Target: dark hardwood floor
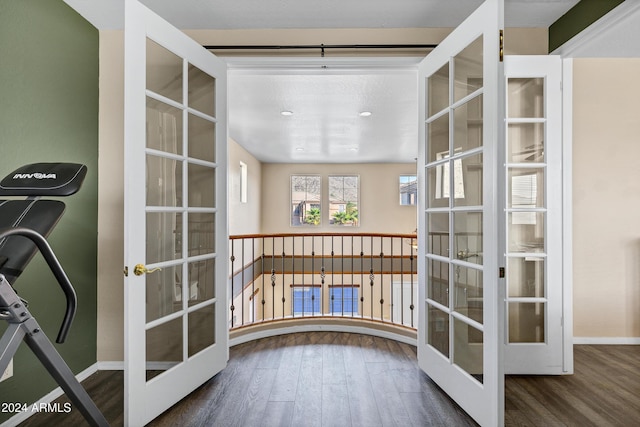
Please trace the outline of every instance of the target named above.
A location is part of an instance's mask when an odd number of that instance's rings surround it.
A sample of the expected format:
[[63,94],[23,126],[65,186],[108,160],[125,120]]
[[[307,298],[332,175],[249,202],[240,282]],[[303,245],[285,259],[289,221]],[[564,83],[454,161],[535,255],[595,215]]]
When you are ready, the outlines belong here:
[[[228,367],[152,422],[149,426],[378,426],[472,426],[476,424],[417,367],[415,347],[390,340],[356,334],[325,332],[315,332],[279,336],[248,343],[231,348]],[[557,377],[509,376],[506,381],[506,426],[640,426],[640,346],[575,346],[575,375]],[[82,383],[113,426],[123,426],[123,373],[116,371],[102,371]],[[25,426],[81,426],[86,424],[78,411],[74,410],[69,414],[37,414],[20,425]]]

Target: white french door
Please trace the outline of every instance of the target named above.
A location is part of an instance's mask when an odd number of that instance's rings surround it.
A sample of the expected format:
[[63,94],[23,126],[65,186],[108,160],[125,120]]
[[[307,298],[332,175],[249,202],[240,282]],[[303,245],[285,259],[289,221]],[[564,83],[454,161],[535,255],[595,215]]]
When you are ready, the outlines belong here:
[[499,204],[498,165],[499,149],[504,138],[504,69],[501,60],[500,30],[503,26],[503,0],[487,0],[427,56],[419,66],[420,150],[418,162],[420,178],[419,215],[419,296],[418,365],[472,417],[481,425],[496,426],[504,423],[504,376],[502,362],[503,305],[499,301],[499,287],[505,284],[498,271],[503,262],[499,255]]
[[228,334],[226,300],[228,235],[226,205],[226,64],[135,0],[125,0],[125,361],[125,425],[143,426],[224,368],[228,359]]
[[[502,191],[506,193],[503,203],[505,231],[502,252],[506,254],[506,282],[504,292],[506,323],[504,342],[505,374],[563,374],[564,335],[563,314],[562,149],[562,96],[561,89],[562,67],[561,58],[556,56],[507,56],[505,60],[506,94],[506,139],[504,147],[504,168],[502,172]],[[571,352],[570,344],[566,351]]]

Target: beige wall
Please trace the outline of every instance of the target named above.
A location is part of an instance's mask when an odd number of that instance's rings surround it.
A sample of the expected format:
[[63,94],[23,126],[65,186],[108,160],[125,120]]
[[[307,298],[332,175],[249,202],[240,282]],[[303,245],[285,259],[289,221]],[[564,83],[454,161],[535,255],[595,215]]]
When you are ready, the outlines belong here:
[[[262,164],[252,155],[232,139],[229,139],[228,152],[229,163],[228,168],[229,231],[229,235],[250,234],[260,233],[260,215],[262,206],[261,187]],[[240,199],[240,161],[247,165],[248,182],[247,185],[247,203],[242,203]]]
[[124,150],[124,116],[123,112],[124,98],[124,81],[123,77],[124,57],[124,40],[122,31],[100,31],[100,71],[99,127],[98,252],[98,279],[97,361],[123,361],[124,289],[123,265],[124,257],[124,170],[123,166]]
[[574,331],[575,337],[640,337],[640,167],[638,163],[640,156],[640,78],[640,59],[575,59],[574,65],[573,189]]
[[[348,228],[347,232],[397,233],[410,234],[416,229],[416,208],[411,206],[399,206],[399,175],[416,174],[416,164],[263,164],[262,184],[263,188],[262,233],[337,232],[345,230],[345,227],[329,225],[327,179],[328,175],[338,174],[360,175],[359,227]],[[322,225],[315,227],[290,227],[290,178],[291,174],[316,174],[322,177],[322,208],[323,212]]]

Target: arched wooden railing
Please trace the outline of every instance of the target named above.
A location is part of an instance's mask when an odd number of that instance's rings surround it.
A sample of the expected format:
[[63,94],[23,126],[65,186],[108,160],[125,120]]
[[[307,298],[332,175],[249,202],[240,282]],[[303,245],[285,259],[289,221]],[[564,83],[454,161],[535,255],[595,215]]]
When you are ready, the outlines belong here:
[[417,324],[417,249],[416,234],[345,233],[284,233],[280,234],[251,234],[230,236],[230,325],[231,330],[262,323],[294,319],[344,318],[396,325],[407,328],[415,328]]

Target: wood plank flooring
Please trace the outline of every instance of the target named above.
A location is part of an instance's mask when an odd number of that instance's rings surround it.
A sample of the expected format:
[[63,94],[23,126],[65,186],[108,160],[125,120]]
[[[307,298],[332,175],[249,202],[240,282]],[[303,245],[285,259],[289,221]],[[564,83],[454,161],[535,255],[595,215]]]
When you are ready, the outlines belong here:
[[[385,339],[356,334],[325,332],[312,332],[267,338],[231,348],[228,366],[220,373],[152,422],[149,426],[305,426],[475,426],[474,422],[417,367],[415,347]],[[576,375],[559,377],[511,376],[506,379],[506,426],[640,426],[640,346],[575,346]],[[82,383],[113,426],[123,426],[123,373],[115,371],[102,371]],[[79,412],[75,410],[68,414],[37,414],[20,425],[25,426],[81,426],[85,424]]]

